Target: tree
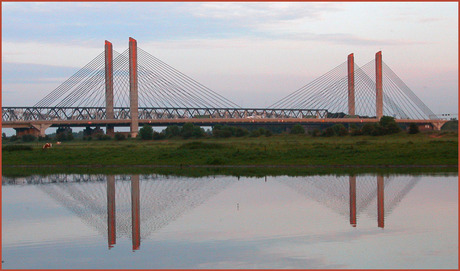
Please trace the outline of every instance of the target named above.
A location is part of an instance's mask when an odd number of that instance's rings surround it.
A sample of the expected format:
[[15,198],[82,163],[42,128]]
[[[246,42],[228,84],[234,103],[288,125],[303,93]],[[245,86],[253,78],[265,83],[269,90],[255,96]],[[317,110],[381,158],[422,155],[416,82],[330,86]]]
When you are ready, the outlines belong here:
[[297,124],[293,126],[290,132],[292,134],[305,134],[305,130],[304,127],[299,124]]
[[164,131],[165,136],[168,138],[174,137],[175,136],[179,136],[181,134],[181,130],[179,126],[175,125],[171,126],[168,126]]
[[382,135],[385,134],[392,134],[397,133],[401,131],[401,129],[397,123],[396,123],[394,118],[389,116],[382,116],[379,122],[379,124],[383,129],[381,133]]
[[153,131],[152,127],[148,125],[144,125],[139,131],[139,135],[140,139],[145,140],[151,140],[153,137]]
[[193,136],[194,126],[192,123],[186,123],[182,128],[181,132],[181,136],[185,139],[187,139]]
[[205,130],[202,128],[198,126],[194,126],[192,133],[192,136],[195,138],[200,138],[205,136],[206,134]]
[[408,133],[411,134],[416,134],[420,132],[419,129],[418,125],[414,123],[412,123],[409,125],[409,129]]

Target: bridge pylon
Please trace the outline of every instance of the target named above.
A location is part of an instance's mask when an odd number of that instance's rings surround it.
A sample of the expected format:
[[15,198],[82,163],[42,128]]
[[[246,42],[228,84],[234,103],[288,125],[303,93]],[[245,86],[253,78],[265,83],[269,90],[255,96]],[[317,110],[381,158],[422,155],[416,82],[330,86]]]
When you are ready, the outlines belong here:
[[355,90],[354,69],[354,57],[353,53],[348,55],[348,113],[351,117],[355,115]]
[[130,37],[129,40],[129,69],[130,101],[130,108],[131,120],[130,129],[131,137],[134,138],[138,135],[138,122],[139,124],[138,115],[138,70],[137,47],[137,41]]
[[[105,43],[105,90],[106,112],[106,119],[110,120],[114,118],[114,105],[113,82],[113,50],[112,43],[106,40]],[[113,137],[114,135],[114,125],[106,125],[106,134]]]
[[383,115],[383,94],[382,73],[382,52],[380,51],[376,53],[375,58],[375,62],[376,68],[375,66],[376,78],[376,116],[379,121]]

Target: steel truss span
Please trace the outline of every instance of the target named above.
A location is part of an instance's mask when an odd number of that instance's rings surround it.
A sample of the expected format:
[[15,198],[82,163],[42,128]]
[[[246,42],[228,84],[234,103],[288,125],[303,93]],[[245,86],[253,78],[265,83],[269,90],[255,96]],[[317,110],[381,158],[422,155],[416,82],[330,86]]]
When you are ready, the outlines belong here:
[[[138,110],[139,120],[157,120],[180,119],[225,119],[229,118],[234,119],[271,119],[288,118],[302,119],[306,118],[311,119],[325,119],[329,112],[325,109],[280,109],[250,108],[156,108],[140,107]],[[87,120],[108,120],[106,117],[106,109],[103,107],[2,107],[2,121],[7,122],[30,121],[50,121]],[[114,120],[129,120],[131,115],[129,107],[114,107]]]

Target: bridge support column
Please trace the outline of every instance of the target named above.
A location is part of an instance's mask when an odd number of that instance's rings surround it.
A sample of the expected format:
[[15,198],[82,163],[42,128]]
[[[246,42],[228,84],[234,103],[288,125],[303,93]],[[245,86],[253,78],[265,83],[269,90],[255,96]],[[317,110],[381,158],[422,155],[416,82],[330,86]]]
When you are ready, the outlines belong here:
[[440,122],[435,121],[431,122],[431,123],[433,127],[433,130],[440,131],[442,127],[445,123],[446,122]]
[[382,55],[381,51],[380,51],[376,53],[375,61],[376,67],[376,116],[380,121],[380,119],[383,115],[383,96],[382,75]]
[[38,129],[31,127],[33,128],[15,128],[16,134],[16,136],[20,137],[24,135],[32,135],[36,137],[40,136],[40,131]]
[[116,243],[116,216],[115,193],[115,179],[114,175],[108,175],[107,178],[107,206],[108,228],[108,245],[109,249],[113,247]]
[[[106,119],[114,119],[114,111],[113,106],[114,108],[113,87],[113,52],[112,43],[106,40],[105,43],[105,89],[106,111]],[[106,125],[106,134],[113,137],[114,135],[114,127],[110,125]]]
[[348,115],[353,116],[355,115],[355,93],[354,72],[354,56],[355,55],[352,54],[348,55]]
[[140,200],[139,179],[139,175],[132,175],[131,178],[131,190],[132,212],[132,241],[133,251],[139,249],[140,247]]
[[350,224],[354,227],[356,227],[357,223],[356,203],[356,176],[350,176],[349,179],[349,183],[350,203]]
[[132,138],[136,137],[138,133],[138,76],[137,71],[138,73],[137,64],[137,41],[130,37],[129,40],[129,61],[130,83],[130,111],[131,119],[130,132]]
[[50,127],[52,125],[50,124],[31,124],[32,127],[28,128],[15,128],[17,137],[18,136],[21,136],[29,134],[34,136],[39,137],[39,136],[43,137],[47,134],[45,134],[46,129]]
[[378,222],[378,227],[383,228],[384,228],[384,177],[380,175],[378,175],[377,178],[377,202]]

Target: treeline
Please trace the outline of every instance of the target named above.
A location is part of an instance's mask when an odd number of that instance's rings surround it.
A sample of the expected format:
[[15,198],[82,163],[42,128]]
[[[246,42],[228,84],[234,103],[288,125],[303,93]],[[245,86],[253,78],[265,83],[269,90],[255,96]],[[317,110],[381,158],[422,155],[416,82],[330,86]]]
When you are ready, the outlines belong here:
[[[327,128],[323,130],[315,129],[309,132],[313,136],[321,136],[325,137],[336,136],[344,136],[348,135],[355,136],[363,135],[372,136],[379,136],[399,133],[402,131],[401,127],[396,123],[394,118],[387,116],[383,116],[378,123],[367,123],[361,126],[355,124],[351,124],[348,130],[344,125],[340,124],[336,124]],[[291,133],[298,134],[306,134],[301,125],[296,125],[292,128]],[[415,124],[410,124],[408,131],[409,134],[414,134],[419,133],[419,127]]]
[[224,125],[216,125],[210,130],[205,131],[202,127],[196,126],[191,123],[187,123],[181,127],[176,125],[170,126],[160,132],[153,131],[152,127],[148,125],[144,125],[139,131],[138,137],[143,140],[158,140],[181,137],[182,139],[194,138],[213,137],[218,138],[241,137],[247,136],[251,137],[268,136],[266,137],[273,135],[272,131],[262,128],[250,131],[247,129],[240,127],[236,127]]
[[[241,137],[247,136],[250,137],[258,137],[262,136],[269,137],[274,134],[272,130],[261,128],[250,130],[242,127],[238,127],[223,125],[216,125],[210,130],[206,130],[191,123],[187,123],[182,126],[175,125],[169,126],[160,132],[154,131],[151,125],[144,125],[139,131],[138,138],[142,140],[160,140],[174,138],[181,138],[185,139],[211,137],[218,138]],[[319,129],[310,130],[308,134],[315,137],[348,136],[346,135],[357,136],[361,135],[378,136],[398,133],[402,130],[393,117],[383,116],[378,123],[367,123],[361,126],[352,123],[348,128],[341,124],[336,124],[321,130]],[[4,132],[2,136],[3,141],[9,140],[13,142],[20,140],[24,142],[43,141],[55,140],[58,141],[68,141],[76,139],[90,140],[94,139],[99,140],[112,140],[110,136],[104,134],[103,130],[99,128],[92,129],[88,127],[84,130],[77,133],[72,133],[71,128],[58,128],[55,135],[48,135],[38,138],[32,135],[23,135],[22,137],[14,136],[7,138]],[[295,124],[288,133],[295,135],[307,134],[303,126],[299,124]],[[410,124],[408,131],[409,135],[419,133],[418,125],[414,124]],[[124,140],[127,138],[126,133],[116,132],[114,138],[116,140]]]

